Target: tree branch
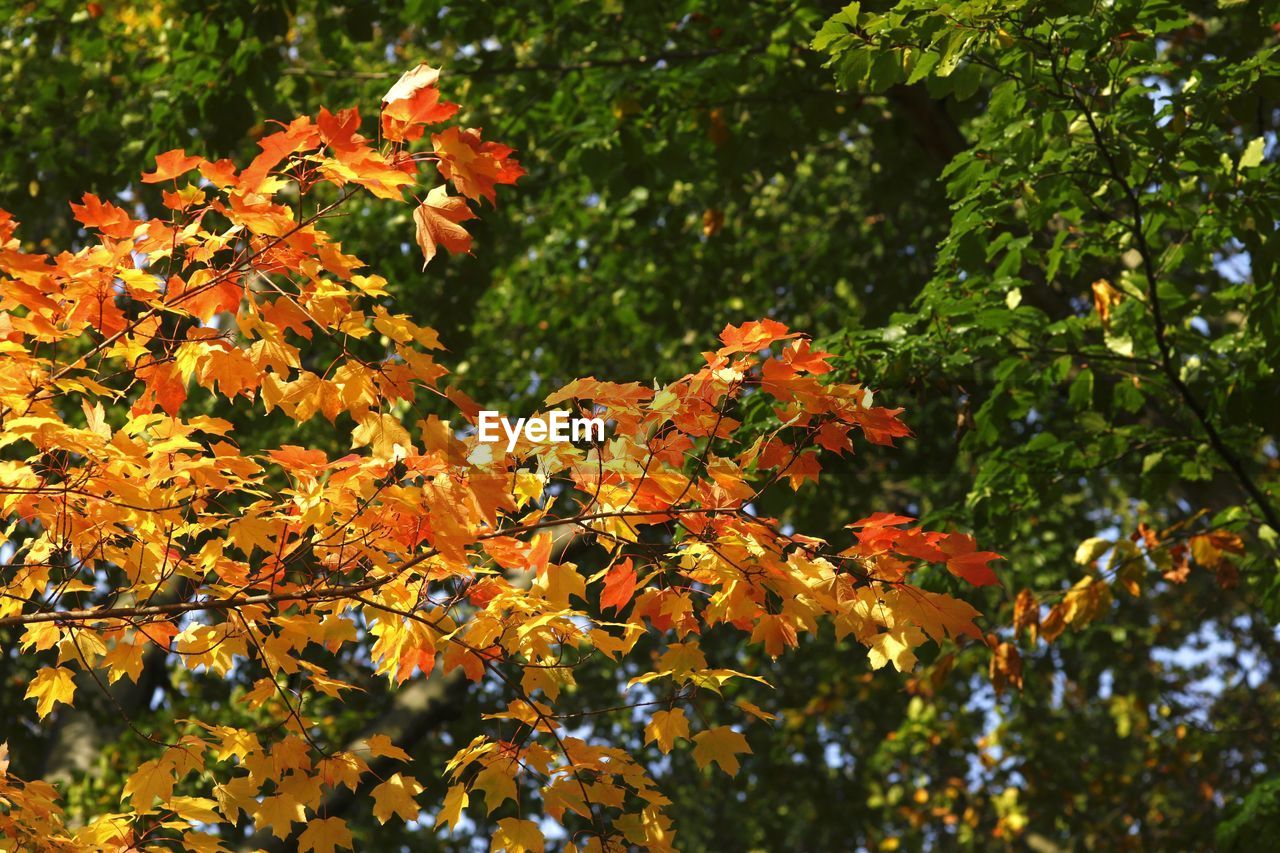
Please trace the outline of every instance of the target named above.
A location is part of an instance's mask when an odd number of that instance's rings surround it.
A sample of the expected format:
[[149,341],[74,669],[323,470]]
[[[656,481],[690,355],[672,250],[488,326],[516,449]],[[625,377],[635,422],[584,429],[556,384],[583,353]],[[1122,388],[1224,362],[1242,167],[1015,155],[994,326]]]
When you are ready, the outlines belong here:
[[1268,497],[1249,474],[1243,463],[1227,444],[1213,423],[1209,414],[1192,390],[1181,378],[1167,334],[1167,328],[1158,291],[1158,276],[1151,250],[1145,234],[1144,215],[1139,196],[1120,169],[1089,107],[1080,96],[1074,85],[1070,85],[1070,97],[1080,111],[1112,177],[1121,188],[1132,211],[1133,221],[1129,229],[1134,238],[1147,282],[1147,295],[1152,314],[1153,328],[1162,370],[1181,398],[1196,418],[1215,452],[1229,468],[1273,530],[1280,531],[1280,516]]
[[[432,549],[413,558],[397,568],[395,573],[352,584],[246,596],[231,596],[223,598],[208,598],[158,605],[36,612],[0,618],[0,628],[44,622],[79,622],[109,619],[132,619],[155,616],[171,616],[195,611],[226,610],[248,606],[286,602],[313,602],[352,597],[387,584],[403,572],[439,554],[438,549]],[[682,515],[737,513],[739,507],[692,507],[679,509],[672,507],[661,511],[649,510],[609,511],[546,519],[530,524],[498,529],[476,537],[476,542],[570,524],[611,518],[669,516],[674,519]]]
[[[669,51],[625,57],[590,59],[572,63],[523,63],[505,66],[480,65],[473,69],[457,72],[469,78],[479,78],[512,74],[545,73],[564,75],[576,72],[610,68],[641,68],[650,67],[660,62],[668,64],[682,64],[730,54],[748,55],[762,53],[770,47],[769,43],[697,50]],[[377,80],[398,78],[403,73],[398,71],[374,72],[355,72],[337,69],[323,69],[304,66],[284,67],[282,74],[293,76],[344,79]]]

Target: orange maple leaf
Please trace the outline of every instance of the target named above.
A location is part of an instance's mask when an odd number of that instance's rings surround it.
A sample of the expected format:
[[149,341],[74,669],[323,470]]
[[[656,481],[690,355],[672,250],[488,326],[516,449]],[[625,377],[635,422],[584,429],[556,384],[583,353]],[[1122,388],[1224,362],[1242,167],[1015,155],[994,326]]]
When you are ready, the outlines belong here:
[[785,324],[771,319],[746,322],[737,327],[730,324],[721,332],[720,338],[724,345],[718,352],[720,356],[739,353],[754,353],[766,348],[776,341],[801,337],[798,333],[791,333]]
[[322,107],[316,121],[321,139],[335,151],[355,149],[365,139],[357,133],[361,124],[358,110],[354,107],[338,111],[336,115]]
[[112,204],[101,201],[97,196],[86,192],[82,197],[83,205],[70,204],[74,217],[86,227],[95,228],[105,235],[117,238],[125,238],[133,235],[133,222],[124,210]]
[[187,395],[186,386],[177,367],[171,362],[146,365],[138,369],[137,375],[145,384],[146,390],[133,405],[131,412],[135,415],[152,412],[158,404],[168,415],[176,416]]
[[295,119],[283,130],[265,137],[259,141],[259,145],[263,150],[242,173],[239,180],[239,188],[246,192],[257,192],[268,175],[280,162],[290,155],[302,149],[315,147],[320,137],[320,132],[307,115]]
[[460,192],[473,199],[487,198],[492,205],[496,203],[495,187],[499,184],[512,184],[526,172],[511,156],[513,149],[500,143],[482,141],[480,128],[464,129],[451,127],[438,134],[432,134],[432,141],[442,175],[455,184]]
[[605,585],[600,597],[601,610],[612,607],[619,611],[629,603],[635,593],[637,577],[632,561],[629,557],[609,570],[605,577]]
[[424,125],[438,123],[452,117],[458,110],[457,104],[441,100],[437,84],[441,72],[426,63],[422,63],[401,76],[382,98],[381,124],[383,137],[394,142],[414,141],[420,138],[424,131]]
[[424,256],[423,269],[437,255],[437,246],[443,246],[452,254],[469,252],[472,244],[472,237],[460,223],[476,217],[463,198],[447,195],[447,188],[442,185],[431,190],[424,201],[414,212],[417,242]]
[[979,552],[972,537],[965,534],[955,533],[947,536],[940,541],[939,547],[946,555],[947,568],[950,572],[976,586],[992,585],[998,583],[998,578],[987,564],[994,559],[1001,559],[1000,555],[994,552]]
[[184,148],[177,148],[158,155],[156,160],[157,166],[156,170],[150,173],[144,172],[141,179],[145,183],[158,183],[177,178],[204,163],[204,159],[198,156],[186,156]]

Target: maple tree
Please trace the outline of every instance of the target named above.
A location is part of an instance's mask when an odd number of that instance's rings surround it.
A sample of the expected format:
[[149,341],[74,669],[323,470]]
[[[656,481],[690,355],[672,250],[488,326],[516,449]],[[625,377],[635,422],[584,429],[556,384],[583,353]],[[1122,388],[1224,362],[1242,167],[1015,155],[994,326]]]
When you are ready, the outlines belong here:
[[[821,488],[767,489],[753,508],[803,532],[837,541],[849,519],[891,509],[938,528],[965,530],[1007,557],[996,585],[970,590],[937,570],[917,582],[970,600],[1006,651],[925,647],[909,676],[871,667],[829,631],[799,635],[800,650],[774,662],[732,630],[700,637],[707,660],[770,680],[727,685],[724,703],[705,691],[684,708],[702,726],[737,722],[735,699],[746,697],[780,718],[742,730],[751,746],[734,781],[698,767],[688,744],[654,765],[684,850],[1034,846],[1250,849],[1276,829],[1279,592],[1265,502],[1277,505],[1274,275],[1276,34],[1274,5],[1195,2],[865,4],[841,12],[821,2],[699,0],[690,5],[584,2],[484,4],[213,0],[197,5],[155,0],[18,2],[3,18],[0,82],[22,99],[0,114],[0,204],[22,222],[22,245],[49,253],[86,244],[67,201],[88,190],[144,219],[163,209],[163,185],[137,182],[138,166],[175,147],[247,164],[271,123],[328,104],[375,104],[417,56],[443,60],[464,121],[517,148],[527,177],[451,234],[474,236],[474,255],[440,250],[423,276],[411,206],[357,193],[325,229],[374,267],[417,322],[447,331],[449,366],[481,407],[524,415],[575,375],[644,381],[681,376],[711,330],[763,315],[807,332],[841,375],[871,377],[916,433],[894,452],[824,460]],[[150,649],[137,680],[122,678],[103,691],[78,671],[76,701],[42,723],[24,689],[43,664],[18,646],[19,626],[1,629],[0,697],[15,773],[56,783],[70,823],[117,808],[120,786],[154,751],[128,727],[167,732],[179,718],[220,719],[254,681],[251,667],[216,676]],[[502,684],[452,671],[398,686],[355,665],[341,673],[360,688],[309,705],[327,743],[355,745],[371,730],[391,734],[420,767],[442,767],[459,745],[484,732]],[[379,824],[366,795],[397,763],[378,757],[358,793],[339,785],[321,808],[347,820],[355,844],[466,851],[484,845],[517,804],[469,809],[454,833],[431,827],[449,786],[434,774],[417,773],[427,818]],[[555,704],[580,737],[657,757],[643,730],[650,711],[617,702],[629,673],[597,655],[584,660]],[[297,444],[342,457],[348,431],[194,393],[191,410],[228,419],[244,453]],[[593,576],[610,556],[570,530],[553,532],[555,558]],[[1163,335],[1184,390],[1172,382],[1156,339],[1149,280],[1134,240],[1136,203],[1164,322]],[[767,429],[773,413],[759,396],[746,402],[741,430]],[[321,371],[340,347],[317,337],[307,351]],[[452,404],[432,395],[418,407],[448,419]],[[1222,444],[1216,449],[1185,396],[1188,390]]]
[[[769,714],[740,697],[736,725],[710,725],[691,709],[694,696],[719,696],[764,677],[713,664],[701,646],[707,635],[731,633],[775,659],[824,624],[865,646],[872,667],[911,671],[921,644],[982,641],[973,606],[913,582],[919,568],[934,564],[975,587],[996,583],[991,560],[966,533],[926,531],[905,515],[881,512],[849,523],[845,542],[799,534],[756,509],[766,492],[817,483],[826,458],[853,454],[856,436],[876,446],[909,435],[896,410],[876,405],[868,388],[844,380],[808,338],[768,319],[727,326],[695,371],[663,385],[576,379],[542,401],[608,420],[610,434],[599,444],[481,444],[472,426],[480,409],[438,363],[439,335],[394,309],[386,283],[325,229],[358,192],[393,203],[413,197],[416,239],[428,264],[439,250],[468,252],[471,208],[523,174],[511,149],[448,121],[458,108],[441,98],[437,70],[420,64],[385,93],[372,139],[355,108],[300,117],[259,141],[261,152],[243,168],[176,149],[160,155],[142,181],[162,186],[167,216],[136,220],[127,209],[88,194],[72,209],[93,238],[53,257],[21,250],[12,217],[0,212],[0,358],[0,489],[6,537],[0,623],[40,665],[24,691],[43,720],[82,700],[81,691],[137,680],[149,655],[194,672],[247,678],[252,687],[235,695],[236,714],[181,718],[172,730],[135,730],[148,754],[119,790],[120,809],[71,825],[51,784],[0,770],[0,832],[14,843],[119,850],[163,843],[218,850],[240,827],[320,851],[353,845],[345,819],[325,813],[329,794],[370,783],[373,815],[381,824],[434,812],[436,826],[456,827],[468,811],[498,812],[511,799],[518,811],[497,819],[492,849],[542,850],[545,817],[562,824],[573,849],[676,848],[678,830],[644,755],[579,737],[558,703],[585,661],[606,661],[628,676],[620,704],[644,715],[644,738],[662,755],[690,747],[695,764],[733,775],[752,748],[740,728]],[[390,737],[372,732],[357,746],[329,741],[321,724],[329,706],[353,690],[352,667],[402,685],[438,670],[497,685],[489,732],[463,745],[443,768],[418,768]],[[292,444],[248,451],[229,419],[207,413],[210,401],[235,412],[281,412],[297,424],[321,417],[350,442],[342,457]],[[603,555],[605,568],[588,572],[567,558],[557,538],[567,533]],[[422,803],[420,775],[442,771],[450,783],[442,804]],[[374,758],[396,764],[394,772],[374,771]]]

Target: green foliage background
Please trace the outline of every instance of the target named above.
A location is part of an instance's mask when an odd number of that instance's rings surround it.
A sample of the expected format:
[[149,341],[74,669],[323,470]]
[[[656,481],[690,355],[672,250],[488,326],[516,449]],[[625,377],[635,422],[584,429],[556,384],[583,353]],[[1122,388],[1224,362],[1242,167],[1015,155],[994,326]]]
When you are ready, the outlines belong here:
[[[0,204],[25,223],[19,234],[47,251],[77,244],[67,201],[89,191],[156,207],[135,176],[154,154],[180,145],[210,156],[250,157],[269,120],[357,104],[368,116],[399,72],[421,60],[445,67],[444,89],[489,136],[517,147],[529,175],[475,224],[475,257],[441,258],[421,273],[407,209],[355,208],[337,227],[345,243],[390,280],[400,304],[440,330],[467,391],[481,402],[521,412],[573,376],[666,380],[687,372],[724,324],[768,315],[812,333],[887,401],[904,407],[916,436],[895,452],[860,455],[824,471],[822,500],[799,496],[762,509],[820,535],[873,510],[902,511],[974,531],[982,545],[1006,554],[1000,589],[970,595],[1003,637],[1019,589],[1054,595],[1094,571],[1074,555],[1086,538],[1126,539],[1142,522],[1176,539],[1212,529],[1236,532],[1246,545],[1235,587],[1201,569],[1172,584],[1156,560],[1122,568],[1141,592],[1118,592],[1096,621],[1048,646],[1022,642],[1026,689],[996,695],[987,678],[985,648],[948,649],[909,679],[869,671],[862,655],[826,636],[765,668],[778,690],[747,697],[782,718],[747,731],[754,751],[732,784],[702,774],[680,755],[660,767],[686,850],[971,849],[1249,849],[1275,825],[1277,783],[1277,529],[1280,195],[1276,161],[1280,14],[1275,3],[1051,2],[866,3],[706,2],[315,3],[307,1],[5,2],[0,27]],[[17,690],[0,692],[16,769],[61,780],[73,808],[109,809],[145,748],[113,709],[119,702],[139,728],[162,728],[173,717],[234,713],[237,684],[169,669],[158,659],[137,686],[39,727]],[[417,707],[360,672],[369,693],[331,708],[328,737],[343,743],[373,724],[398,730],[426,772],[471,737],[493,696],[440,678],[412,687]],[[366,848],[453,849],[484,847],[485,829],[447,838],[422,825],[380,827],[348,801],[334,802]],[[641,749],[640,724],[624,713],[591,717],[590,734]],[[616,675],[594,672],[568,701],[585,709],[615,704]],[[1103,278],[1123,295],[1104,329],[1090,287]],[[242,424],[243,443],[278,443],[291,423]],[[18,684],[26,665],[7,636],[0,674]],[[711,638],[726,661],[760,653]],[[322,431],[290,441],[325,445]]]

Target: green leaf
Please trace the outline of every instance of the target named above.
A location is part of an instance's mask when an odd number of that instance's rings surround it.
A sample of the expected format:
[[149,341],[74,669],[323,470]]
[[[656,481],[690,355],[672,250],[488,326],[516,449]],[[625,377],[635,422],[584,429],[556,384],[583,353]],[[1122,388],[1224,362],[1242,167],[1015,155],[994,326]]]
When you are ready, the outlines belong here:
[[1239,160],[1238,168],[1243,169],[1255,167],[1262,163],[1265,147],[1265,137],[1258,137],[1249,142]]
[[1085,368],[1078,373],[1072,382],[1068,395],[1068,400],[1071,406],[1079,411],[1089,408],[1093,405],[1094,376],[1091,369]]

